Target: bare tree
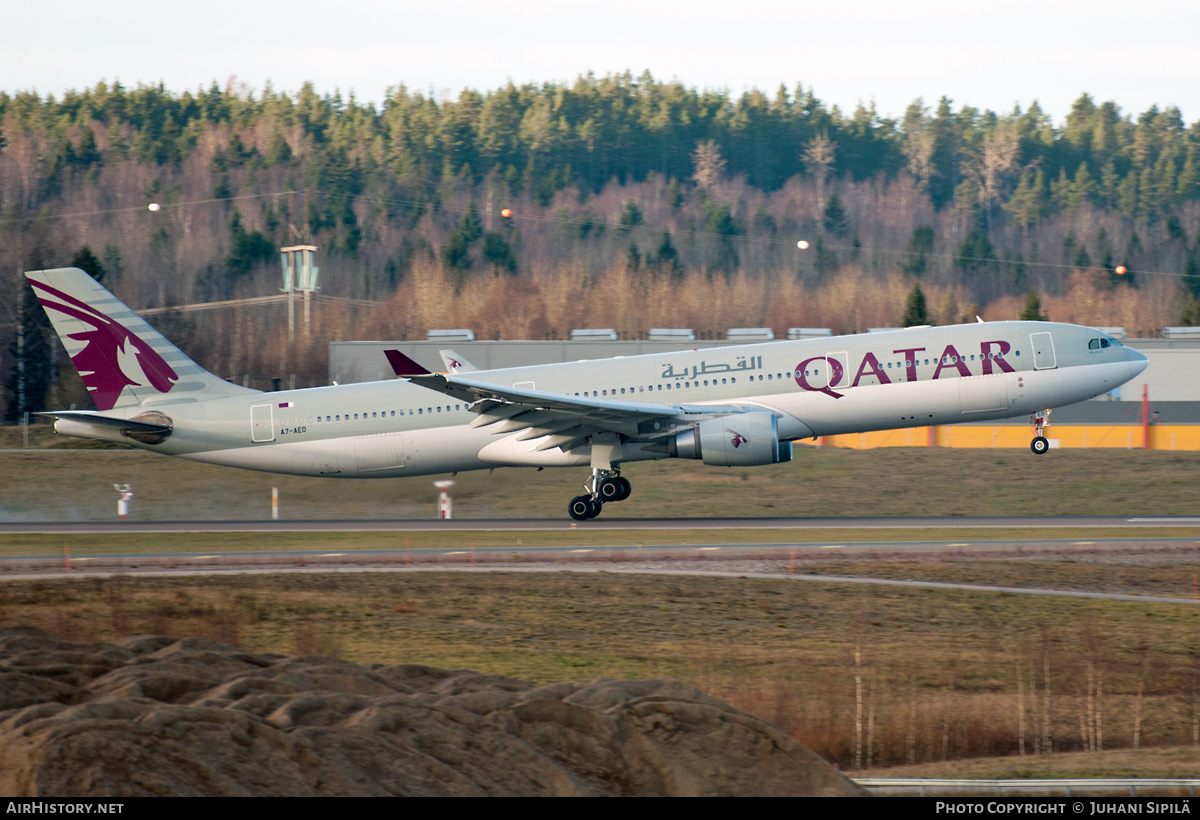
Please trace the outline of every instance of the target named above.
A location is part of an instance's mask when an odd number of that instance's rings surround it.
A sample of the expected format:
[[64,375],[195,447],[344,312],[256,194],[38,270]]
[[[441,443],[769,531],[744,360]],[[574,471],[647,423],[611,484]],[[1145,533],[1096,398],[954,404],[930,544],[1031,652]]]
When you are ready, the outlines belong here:
[[932,161],[935,142],[934,135],[929,129],[922,129],[909,134],[902,147],[902,151],[908,161],[908,169],[921,188],[927,188],[930,180],[935,171]]
[[992,210],[1003,198],[1006,185],[1017,166],[1016,160],[1019,149],[1019,138],[1016,128],[1010,124],[1003,124],[986,133],[980,152],[966,160],[964,169],[966,176],[974,182],[979,203],[986,217],[990,218]]
[[803,153],[802,158],[815,178],[817,186],[816,218],[820,220],[825,207],[824,198],[824,186],[836,157],[836,146],[826,133],[821,133],[808,142]]
[[720,179],[726,166],[726,162],[721,156],[719,148],[713,139],[706,142],[697,142],[696,148],[692,155],[694,170],[692,178],[700,188],[708,188]]

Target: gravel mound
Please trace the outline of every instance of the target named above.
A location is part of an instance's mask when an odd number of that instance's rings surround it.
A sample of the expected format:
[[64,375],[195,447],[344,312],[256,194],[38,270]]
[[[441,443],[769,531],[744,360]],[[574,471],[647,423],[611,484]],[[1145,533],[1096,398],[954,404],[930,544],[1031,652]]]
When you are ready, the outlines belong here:
[[109,644],[73,645],[37,628],[0,629],[0,793],[12,796],[293,795],[860,795],[863,790],[780,730],[682,682],[601,680],[540,686],[504,677],[415,665],[361,666],[334,658],[253,654],[210,639],[140,636]]

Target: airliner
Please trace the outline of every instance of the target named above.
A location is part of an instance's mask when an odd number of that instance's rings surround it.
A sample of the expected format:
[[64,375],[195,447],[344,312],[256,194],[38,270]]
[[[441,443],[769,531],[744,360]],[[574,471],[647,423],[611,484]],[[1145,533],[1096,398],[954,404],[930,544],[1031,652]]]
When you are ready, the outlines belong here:
[[510,467],[591,467],[584,494],[571,499],[567,512],[578,521],[599,516],[604,504],[628,499],[632,489],[620,466],[637,461],[682,458],[722,467],[750,467],[791,461],[793,441],[845,433],[939,425],[1031,415],[1033,454],[1050,449],[1042,430],[1048,410],[1109,392],[1146,369],[1147,357],[1098,329],[1061,323],[1016,321],[963,324],[490,370],[479,370],[453,350],[442,351],[446,373],[433,373],[396,350],[385,351],[398,379],[263,393],[207,373],[81,269],[63,268],[25,273],[98,409],[48,412],[58,434],[117,443],[200,462],[286,474],[348,478],[385,478]]

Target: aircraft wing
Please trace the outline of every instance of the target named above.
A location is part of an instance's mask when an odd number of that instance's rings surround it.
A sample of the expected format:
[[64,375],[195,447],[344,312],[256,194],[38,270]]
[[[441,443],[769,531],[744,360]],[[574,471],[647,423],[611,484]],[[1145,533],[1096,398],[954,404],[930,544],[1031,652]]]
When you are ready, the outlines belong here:
[[742,408],[734,405],[675,404],[578,396],[490,384],[461,377],[431,374],[397,351],[387,351],[389,359],[398,375],[418,385],[469,403],[480,416],[472,422],[473,428],[494,425],[496,434],[524,431],[519,440],[550,436],[537,449],[560,447],[565,450],[580,443],[595,432],[610,431],[647,440],[665,437],[703,416],[719,416],[744,412]]

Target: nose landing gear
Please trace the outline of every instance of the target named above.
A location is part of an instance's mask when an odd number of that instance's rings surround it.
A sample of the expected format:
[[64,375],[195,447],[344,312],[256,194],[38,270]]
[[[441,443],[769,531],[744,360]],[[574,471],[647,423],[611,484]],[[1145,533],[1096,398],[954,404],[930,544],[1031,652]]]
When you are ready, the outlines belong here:
[[1030,445],[1032,452],[1039,455],[1046,453],[1050,448],[1050,444],[1048,439],[1043,434],[1045,427],[1049,426],[1050,409],[1033,414],[1030,419],[1035,431],[1035,436]]
[[631,482],[622,476],[615,470],[606,470],[594,469],[590,481],[584,483],[584,487],[588,494],[575,497],[571,500],[568,510],[571,517],[579,521],[588,520],[599,515],[605,502],[621,502],[630,496],[632,489]]

